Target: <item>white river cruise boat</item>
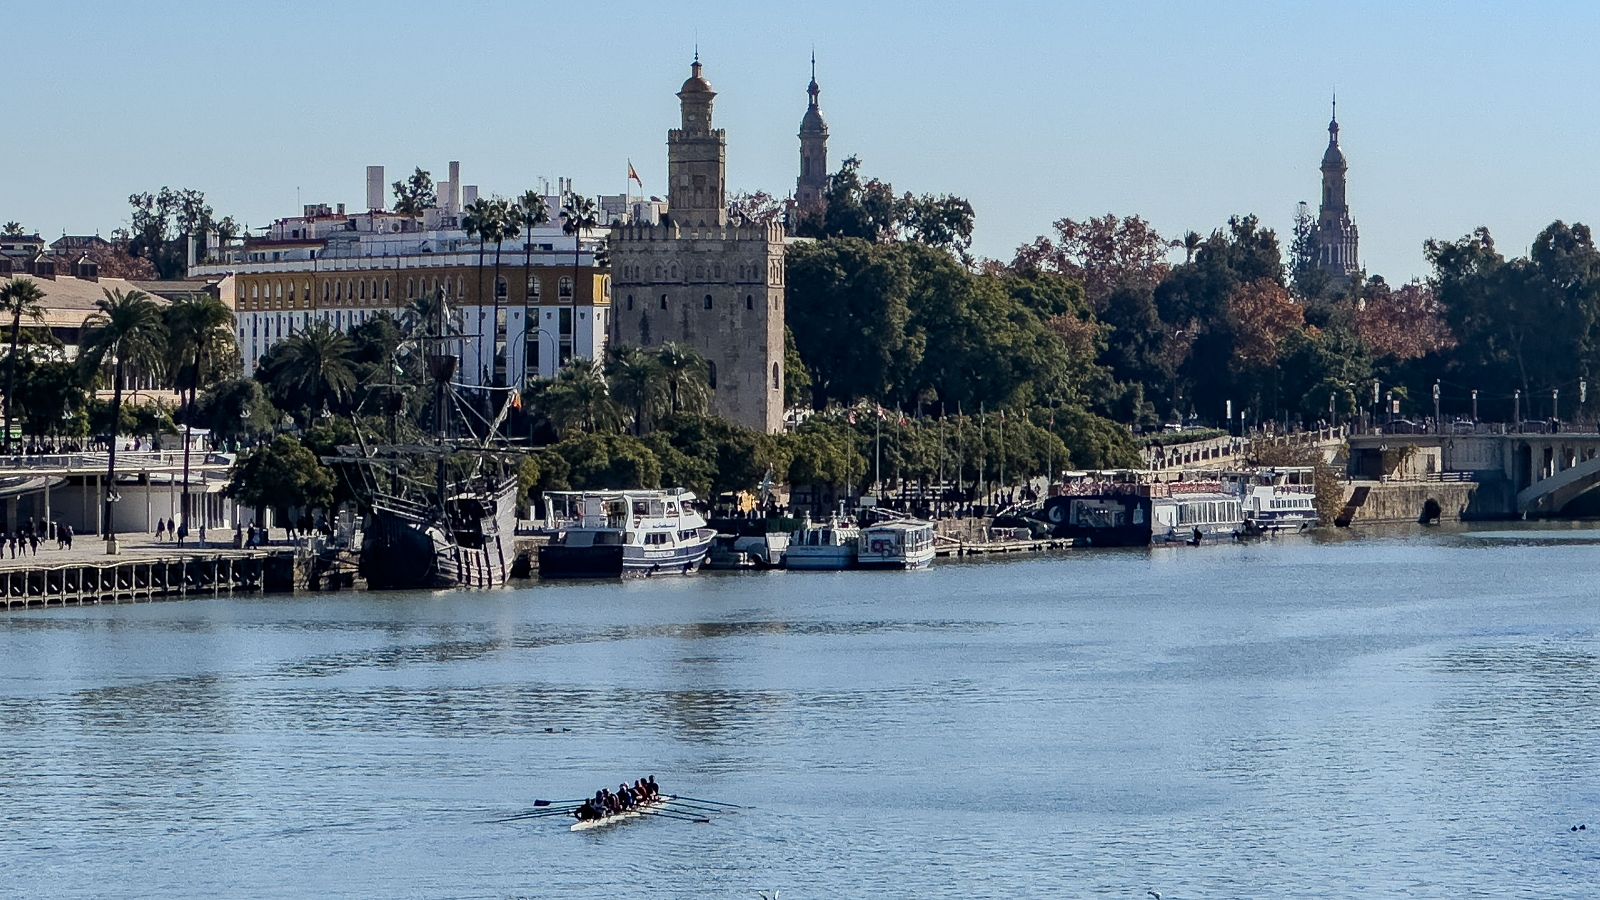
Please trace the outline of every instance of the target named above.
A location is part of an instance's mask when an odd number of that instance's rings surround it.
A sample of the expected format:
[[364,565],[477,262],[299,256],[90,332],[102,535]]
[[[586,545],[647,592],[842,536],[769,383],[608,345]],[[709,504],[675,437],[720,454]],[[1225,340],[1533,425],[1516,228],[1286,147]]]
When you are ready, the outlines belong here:
[[932,523],[915,519],[900,519],[871,525],[862,529],[858,540],[857,567],[865,569],[920,569],[929,566],[935,557],[935,527]]
[[545,493],[546,529],[551,535],[550,542],[539,549],[539,573],[541,578],[598,578],[690,574],[700,569],[716,533],[694,507],[696,495],[682,489],[667,490],[552,492]]
[[820,522],[813,522],[808,513],[791,537],[783,557],[784,568],[792,570],[841,570],[853,568],[856,563],[860,530],[853,521],[837,513]]
[[1237,476],[1247,531],[1256,534],[1286,531],[1299,531],[1317,525],[1318,516],[1315,506],[1314,470],[1310,467],[1277,467]]

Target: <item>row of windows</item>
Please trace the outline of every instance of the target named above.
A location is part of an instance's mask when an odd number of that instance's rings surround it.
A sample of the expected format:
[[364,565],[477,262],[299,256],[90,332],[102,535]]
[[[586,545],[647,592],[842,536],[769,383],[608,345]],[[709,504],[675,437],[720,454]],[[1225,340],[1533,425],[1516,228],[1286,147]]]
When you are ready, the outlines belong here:
[[[320,300],[325,303],[365,302],[391,299],[391,279],[325,281],[321,285]],[[250,301],[276,300],[280,309],[284,300],[293,305],[302,296],[310,300],[313,293],[311,281],[300,283],[279,281],[265,284],[251,282],[249,289]],[[433,278],[406,278],[405,296],[409,301],[423,294],[434,295],[442,289],[448,297],[466,297],[464,276],[457,276],[453,281],[447,276],[442,280],[435,275]],[[562,276],[558,282],[557,298],[570,301],[574,295],[574,282],[571,276]],[[538,301],[542,294],[541,280],[535,276],[528,276],[525,295],[528,301]],[[499,276],[494,287],[497,299],[506,300],[509,294],[506,276]]]
[[[670,295],[662,293],[658,301],[659,309],[668,311],[670,303]],[[705,294],[703,300],[703,308],[709,310],[715,308],[715,302],[712,294]],[[745,310],[754,310],[754,294],[747,294],[744,299]],[[635,302],[634,295],[628,294],[625,300],[626,310],[633,310]],[[778,309],[779,302],[776,296],[773,301],[774,310]]]

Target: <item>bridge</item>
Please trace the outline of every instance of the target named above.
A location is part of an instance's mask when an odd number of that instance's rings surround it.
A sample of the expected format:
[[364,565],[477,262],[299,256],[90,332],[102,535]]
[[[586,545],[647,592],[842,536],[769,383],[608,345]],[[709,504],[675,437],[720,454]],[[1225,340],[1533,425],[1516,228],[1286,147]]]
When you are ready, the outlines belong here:
[[1384,482],[1425,482],[1469,480],[1481,483],[1498,482],[1507,488],[1506,508],[1494,511],[1501,515],[1549,517],[1570,514],[1575,503],[1600,487],[1600,432],[1555,431],[1545,427],[1523,430],[1497,425],[1479,425],[1463,433],[1387,434],[1373,433],[1350,436],[1349,474],[1354,478]]

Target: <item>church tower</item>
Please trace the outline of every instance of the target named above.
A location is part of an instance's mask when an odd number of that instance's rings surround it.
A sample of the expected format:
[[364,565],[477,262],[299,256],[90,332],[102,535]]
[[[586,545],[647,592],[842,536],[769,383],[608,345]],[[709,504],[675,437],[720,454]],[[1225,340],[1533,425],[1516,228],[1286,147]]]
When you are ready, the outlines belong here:
[[828,129],[820,111],[819,100],[820,89],[815,77],[815,54],[812,58],[812,76],[808,87],[809,105],[803,117],[798,135],[800,142],[800,167],[795,196],[796,205],[803,214],[821,208],[828,178],[827,149]]
[[1359,272],[1358,251],[1358,231],[1350,215],[1346,199],[1347,161],[1339,145],[1339,126],[1337,121],[1335,99],[1329,127],[1329,141],[1321,163],[1322,195],[1314,242],[1317,267],[1339,281],[1347,281]]
[[702,74],[702,66],[696,52],[689,76],[677,94],[681,107],[681,127],[668,132],[669,209],[672,220],[682,227],[727,225],[727,209],[725,183],[726,161],[725,131],[712,128],[712,109],[716,93]]

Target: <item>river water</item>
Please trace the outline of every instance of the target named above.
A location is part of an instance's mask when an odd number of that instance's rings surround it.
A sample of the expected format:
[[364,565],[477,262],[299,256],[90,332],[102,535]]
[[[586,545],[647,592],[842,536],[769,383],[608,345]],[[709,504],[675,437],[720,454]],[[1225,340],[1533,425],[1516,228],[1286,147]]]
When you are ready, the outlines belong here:
[[[618,584],[530,585],[498,592],[257,597],[14,613],[0,616],[0,895],[24,897],[741,897],[781,888],[782,897],[1164,897],[1594,896],[1600,873],[1600,532],[1569,530],[1290,538],[1260,545],[1089,552],[966,564],[943,561],[926,573],[719,574]],[[563,820],[486,821],[647,773],[671,791],[755,807],[700,824],[652,818],[575,835]]]

